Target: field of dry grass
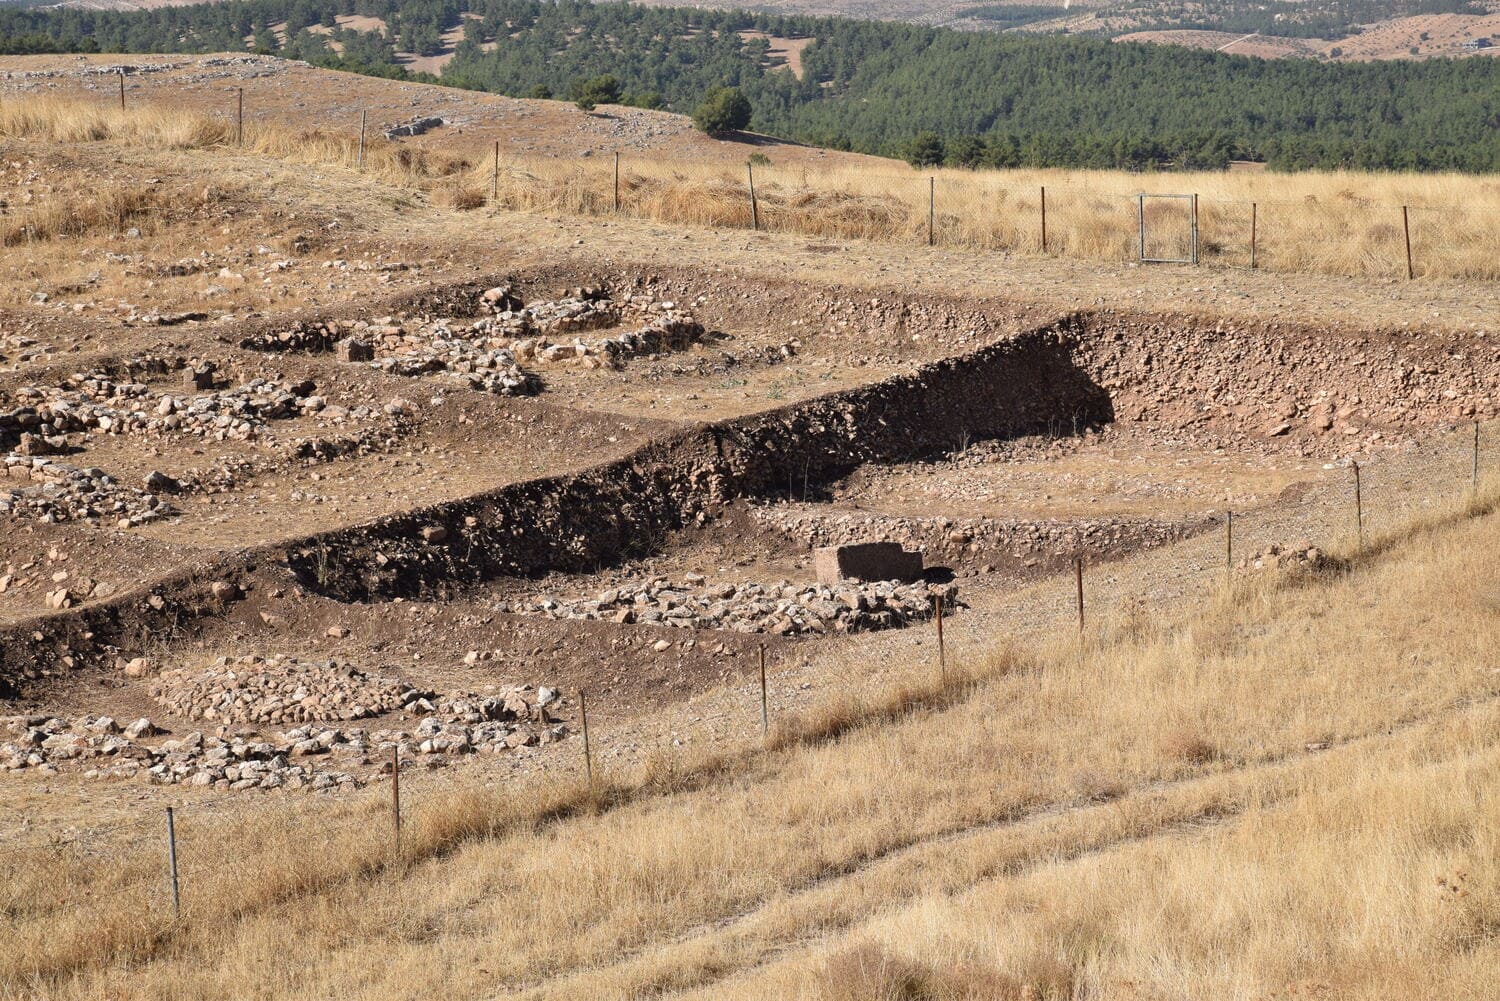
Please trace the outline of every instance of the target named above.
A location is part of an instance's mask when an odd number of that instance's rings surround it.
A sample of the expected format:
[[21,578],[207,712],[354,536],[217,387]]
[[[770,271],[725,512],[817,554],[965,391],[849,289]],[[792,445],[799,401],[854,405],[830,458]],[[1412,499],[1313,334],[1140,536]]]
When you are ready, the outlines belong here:
[[[1405,278],[1408,217],[1414,270],[1418,277],[1482,281],[1500,280],[1500,181],[1476,176],[1336,173],[1271,174],[1251,172],[1146,174],[1050,170],[914,172],[892,163],[889,168],[778,168],[774,162],[754,168],[759,227],[814,238],[926,244],[930,220],[933,242],[945,248],[1042,255],[1042,190],[1046,191],[1046,254],[1087,261],[1126,262],[1137,259],[1139,193],[1198,194],[1201,261],[1231,267],[1249,267],[1253,229],[1257,267],[1277,272]],[[368,143],[361,168],[358,139],[353,135],[249,124],[244,141],[249,151],[291,162],[359,169],[381,181],[429,190],[438,205],[467,211],[491,204],[503,209],[603,217],[617,213],[613,158],[500,157],[498,172],[490,151],[455,143],[451,149],[417,148],[376,138]],[[0,101],[0,136],[64,143],[109,140],[175,149],[228,147],[234,143],[233,125],[225,119],[146,105],[124,112],[107,105],[60,99],[25,98]],[[638,219],[715,228],[748,228],[753,224],[747,170],[627,155],[620,164],[618,213]],[[1148,256],[1185,257],[1190,223],[1187,201],[1158,201],[1147,203]],[[6,220],[7,243],[58,228],[53,221],[35,222],[24,211]]]
[[[1250,267],[1253,223],[1257,267],[1274,271],[1406,277],[1403,207],[1407,205],[1416,275],[1489,281],[1500,278],[1500,232],[1485,216],[1500,208],[1500,182],[1474,176],[1335,173],[1276,174],[1245,172],[1135,174],[1082,170],[912,171],[893,163],[888,169],[777,169],[774,164],[754,170],[759,227],[830,239],[855,238],[903,243],[926,243],[931,209],[932,239],[940,246],[1022,254],[1042,254],[1044,188],[1046,204],[1046,254],[1088,260],[1123,262],[1138,258],[1139,194],[1198,194],[1201,262],[1236,267]],[[752,226],[748,176],[725,168],[628,159],[622,165],[620,210],[634,216],[704,226]],[[522,161],[501,157],[500,203],[508,207],[601,214],[613,212],[613,164],[588,159],[569,164],[551,160]],[[1189,250],[1190,203],[1185,200],[1147,200],[1147,257],[1186,258]],[[489,177],[483,164],[467,182],[479,191]]]
[[923,664],[882,694],[837,698],[782,724],[767,747],[667,750],[637,773],[601,772],[595,791],[564,775],[502,792],[411,782],[401,850],[392,847],[384,789],[353,801],[186,811],[180,829],[186,885],[182,920],[172,919],[156,818],[53,846],[15,844],[0,854],[3,992],[46,998],[362,997],[623,997],[664,994],[735,998],[1482,997],[1500,950],[1500,869],[1496,863],[1500,620],[1494,562],[1500,519],[1495,493],[1375,539],[1341,571],[1244,581],[1176,613],[1142,612],[1091,627],[1089,636],[1015,645],[998,636],[958,651],[946,686]]

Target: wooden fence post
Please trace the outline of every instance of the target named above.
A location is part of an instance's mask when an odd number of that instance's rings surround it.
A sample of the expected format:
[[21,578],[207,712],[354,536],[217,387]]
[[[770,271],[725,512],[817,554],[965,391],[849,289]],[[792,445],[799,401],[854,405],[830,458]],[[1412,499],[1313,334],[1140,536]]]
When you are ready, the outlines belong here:
[[119,71],[119,98],[120,108],[123,112],[126,108],[125,87],[125,74],[123,69]]
[[500,146],[499,140],[495,140],[493,148],[492,177],[492,203],[498,202],[498,178],[499,168]]
[[1085,623],[1083,577],[1083,559],[1081,555],[1075,557],[1076,600],[1078,624],[1080,635],[1084,633]]
[[1474,423],[1471,474],[1471,489],[1477,497],[1479,483],[1479,457],[1480,435],[1480,423],[1477,419]]
[[752,229],[758,231],[758,207],[757,203],[753,177],[753,164],[747,163],[747,171],[749,190],[750,204],[752,216]]
[[614,154],[613,193],[613,210],[617,215],[620,210],[620,155],[617,150]]
[[1355,461],[1352,465],[1353,470],[1355,495],[1358,542],[1358,548],[1362,553],[1364,546],[1364,533],[1362,509],[1362,497],[1360,467]]
[[1045,186],[1041,186],[1040,191],[1041,238],[1041,249],[1045,255],[1048,251],[1047,221],[1046,214],[1046,191]]
[[1257,203],[1252,202],[1252,212],[1250,246],[1250,269],[1257,269],[1257,237],[1258,207]]
[[1408,280],[1414,279],[1414,272],[1410,236],[1408,206],[1402,205],[1403,223],[1403,227],[1405,243],[1406,264]]
[[944,601],[942,595],[933,595],[933,601],[935,608],[935,614],[937,633],[938,655],[941,687],[945,690],[947,685],[946,676],[946,661],[944,631]]
[[766,660],[766,648],[764,644],[760,644],[759,649],[760,704],[760,718],[763,743],[768,739],[768,698]]
[[237,145],[243,146],[243,120],[244,98],[243,87],[237,88],[236,136]]
[[1228,510],[1226,520],[1226,579],[1231,578],[1233,569],[1233,514],[1232,510]]
[[586,702],[586,692],[579,690],[580,710],[587,783],[590,796],[594,793],[594,783],[591,754],[590,738]]
[[166,810],[167,823],[169,871],[172,891],[174,911],[174,918],[180,919],[180,888],[176,845],[174,809],[169,806]]
[[360,119],[357,164],[358,168],[362,170],[365,159],[367,111],[362,109]]
[[400,768],[399,745],[392,747],[392,812],[395,854],[399,857],[401,850],[401,830],[402,824],[400,790]]

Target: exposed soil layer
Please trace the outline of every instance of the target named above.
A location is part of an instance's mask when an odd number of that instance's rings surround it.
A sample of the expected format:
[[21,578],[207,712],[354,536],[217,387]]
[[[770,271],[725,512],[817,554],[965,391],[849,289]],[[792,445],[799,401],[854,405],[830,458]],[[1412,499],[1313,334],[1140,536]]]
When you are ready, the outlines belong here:
[[[405,599],[480,614],[464,597],[536,593],[528,579],[564,573],[582,595],[598,580],[717,562],[807,580],[807,545],[853,537],[828,527],[844,515],[837,503],[895,471],[917,483],[936,462],[972,466],[976,443],[1052,439],[1067,449],[1132,428],[1201,454],[1258,457],[1300,469],[1253,495],[1265,503],[1323,462],[1401,445],[1427,428],[1495,415],[1500,359],[1487,339],[1456,334],[1320,330],[1285,324],[1210,324],[1191,318],[1099,310],[1036,323],[1008,304],[757,283],[685,271],[633,277],[657,297],[692,302],[714,344],[613,371],[572,371],[536,400],[515,400],[446,387],[429,402],[404,378],[351,370],[329,357],[270,356],[230,346],[299,318],[278,317],[219,329],[212,356],[228,379],[268,374],[312,378],[333,404],[415,397],[413,427],[375,456],[299,457],[189,506],[178,524],[133,531],[40,524],[11,535],[0,559],[53,573],[50,548],[88,553],[80,560],[139,562],[140,586],[116,574],[101,597],[37,616],[16,605],[0,638],[0,681],[14,694],[27,682],[63,677],[146,649],[185,643],[218,623],[237,623],[240,635],[300,635],[307,608]],[[1154,520],[1127,511],[1091,529],[1080,519],[972,512],[876,509],[858,534],[905,534],[936,562],[978,579],[1044,570],[1081,548],[1100,557],[1169,541],[1215,522],[1216,499],[1205,495]],[[519,642],[486,645],[501,657],[521,659],[553,642],[561,653],[651,647],[660,628],[648,625],[533,621],[515,624]],[[671,664],[661,681],[708,674],[729,651],[742,656],[747,640],[684,641],[673,635],[670,650],[641,655]],[[383,303],[379,311],[471,316],[497,276]],[[714,538],[716,524],[747,524],[744,506],[788,498],[808,501],[791,536],[781,524]],[[524,295],[546,295],[589,279],[575,270],[514,279]],[[361,503],[376,461],[382,477],[411,462],[410,487]],[[278,501],[312,464],[331,492],[326,502]],[[662,421],[625,416],[636,385],[656,394]],[[779,372],[794,401],[739,391]],[[42,366],[25,372],[26,384],[64,378],[77,368]],[[496,469],[480,457],[504,452],[509,427],[517,461]],[[983,472],[1002,481],[1016,456],[996,454]],[[227,580],[237,587],[232,603],[212,586]],[[112,458],[126,468],[141,460],[125,449]],[[126,361],[94,356],[89,371]],[[0,382],[1,394],[22,384],[15,373]],[[222,533],[204,519],[217,506]],[[523,619],[490,611],[484,621]]]

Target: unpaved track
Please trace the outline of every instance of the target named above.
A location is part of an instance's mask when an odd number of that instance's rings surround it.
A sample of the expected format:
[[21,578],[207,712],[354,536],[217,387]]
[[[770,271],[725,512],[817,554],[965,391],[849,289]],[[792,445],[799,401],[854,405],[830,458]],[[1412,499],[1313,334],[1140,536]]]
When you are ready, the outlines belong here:
[[[1298,793],[1293,779],[1316,770],[1322,760],[1358,755],[1378,755],[1389,744],[1420,731],[1436,731],[1460,715],[1490,718],[1500,695],[1459,699],[1433,712],[1390,721],[1379,728],[1318,747],[1282,749],[1250,762],[1177,778],[1148,781],[1111,796],[1107,802],[1073,799],[1039,804],[887,846],[793,886],[756,907],[713,918],[661,941],[644,944],[606,965],[505,986],[499,996],[536,999],[580,996],[594,977],[626,978],[632,992],[676,992],[726,980],[765,966],[785,954],[829,938],[901,899],[934,893],[951,894],[970,889],[977,879],[972,869],[951,863],[952,856],[985,857],[995,851],[984,844],[994,835],[1023,836],[1027,830],[1063,827],[1078,818],[1116,812],[1126,815],[1144,803],[1180,796],[1188,802],[1167,804],[1163,813],[1113,836],[1079,841],[1064,848],[1044,843],[1037,850],[986,868],[977,878],[1013,876],[1038,865],[1069,861],[1188,828],[1200,829],[1232,822],[1251,804],[1225,795],[1226,780],[1242,788],[1261,778],[1281,786],[1272,796],[1255,799],[1256,808],[1268,808]],[[716,935],[748,940],[769,909],[796,911],[801,906],[808,912],[796,928],[777,927],[770,936],[747,941],[732,968],[718,961],[707,967],[695,965],[694,950]],[[688,970],[675,970],[670,981],[631,978],[631,968],[647,954],[659,966],[662,952],[680,953]],[[897,873],[899,886],[873,901],[853,891],[855,884],[879,873]],[[836,896],[845,891],[861,903],[832,916],[817,910],[818,896]],[[937,873],[961,873],[961,881],[933,880]]]

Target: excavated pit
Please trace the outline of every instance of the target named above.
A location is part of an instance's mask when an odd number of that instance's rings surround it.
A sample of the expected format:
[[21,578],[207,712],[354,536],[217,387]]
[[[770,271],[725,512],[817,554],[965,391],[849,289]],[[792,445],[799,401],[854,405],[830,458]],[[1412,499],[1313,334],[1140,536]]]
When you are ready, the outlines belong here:
[[[1235,451],[1262,467],[1258,489],[1291,490],[1322,460],[1361,447],[1391,447],[1427,427],[1493,410],[1494,361],[1435,352],[1419,355],[1392,335],[1350,344],[1319,342],[1310,331],[1200,329],[1187,332],[1098,314],[1080,314],[960,356],[920,366],[912,372],[767,412],[703,425],[651,443],[617,461],[573,476],[542,479],[311,540],[290,552],[290,567],[310,590],[349,602],[449,594],[456,583],[556,573],[586,573],[661,551],[675,533],[709,523],[732,501],[789,498],[823,491],[864,467],[908,464],[966,452],[969,444],[1038,436],[1076,442],[1093,430],[1120,426],[1206,458]],[[1237,498],[1227,490],[1221,501],[1186,506],[1172,519],[1124,517],[1103,525],[1062,526],[1039,519],[910,519],[900,531],[932,548],[940,531],[953,541],[989,535],[993,549],[1024,550],[1044,564],[1081,550],[1108,553],[1172,541],[1206,526]],[[858,530],[834,531],[805,516],[773,527],[808,543],[864,541],[887,528],[875,517]]]
[[[1419,332],[1330,331],[1266,323],[1213,324],[1187,317],[1088,312],[1021,327],[1016,311],[969,302],[834,295],[800,304],[776,335],[775,313],[787,290],[713,288],[699,275],[647,279],[653,302],[689,302],[707,330],[728,331],[723,344],[699,344],[680,358],[650,356],[617,370],[580,371],[548,389],[560,402],[528,419],[572,413],[598,460],[574,446],[573,472],[499,476],[500,484],[267,543],[245,545],[173,567],[140,589],[11,625],[0,648],[0,680],[9,685],[94,664],[140,649],[168,625],[183,637],[226,613],[212,586],[228,577],[254,584],[255,595],[291,593],[349,608],[403,599],[474,608],[515,639],[496,645],[494,656],[521,661],[569,628],[606,650],[670,626],[560,617],[530,604],[548,593],[587,603],[609,588],[676,585],[801,587],[811,580],[811,546],[892,538],[924,551],[928,565],[956,573],[959,592],[1051,571],[1081,552],[1093,560],[1165,544],[1218,523],[1223,510],[1271,505],[1294,495],[1332,463],[1397,447],[1439,426],[1495,415],[1496,355],[1487,342]],[[391,311],[472,317],[493,279],[410,297]],[[700,648],[703,658],[741,656],[753,640],[699,621],[689,632],[719,633]],[[791,366],[845,354],[853,342],[871,345],[854,363],[822,374],[824,393]],[[657,424],[640,418],[639,391],[669,403]],[[754,313],[760,334],[736,343],[734,317]],[[226,368],[253,368],[260,351],[226,357]],[[534,283],[522,298],[555,302],[558,294]],[[307,356],[323,379],[347,366]],[[504,399],[500,413],[519,415],[537,402]],[[284,321],[260,321],[241,340],[286,327]],[[769,409],[755,397],[776,401],[787,385],[796,401]],[[467,390],[460,388],[433,412],[446,415]]]

